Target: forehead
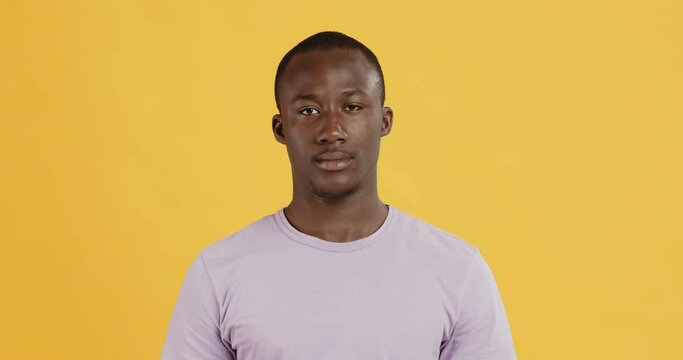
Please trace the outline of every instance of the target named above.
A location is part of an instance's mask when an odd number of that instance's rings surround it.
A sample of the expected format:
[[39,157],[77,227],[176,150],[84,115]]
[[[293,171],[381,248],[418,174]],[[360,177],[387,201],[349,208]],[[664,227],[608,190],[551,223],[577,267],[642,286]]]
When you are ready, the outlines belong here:
[[332,49],[328,50],[316,50],[297,54],[291,59],[282,76],[280,83],[280,93],[284,101],[303,93],[310,93],[349,89],[358,89],[370,94],[379,94],[379,75],[374,67],[362,52],[356,49]]

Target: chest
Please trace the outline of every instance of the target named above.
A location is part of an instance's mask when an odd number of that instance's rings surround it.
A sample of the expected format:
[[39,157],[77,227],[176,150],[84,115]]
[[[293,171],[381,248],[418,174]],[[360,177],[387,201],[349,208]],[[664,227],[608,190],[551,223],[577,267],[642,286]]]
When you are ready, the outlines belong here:
[[232,289],[222,325],[223,334],[236,350],[239,359],[393,359],[438,359],[439,345],[448,326],[445,313],[445,299],[438,279],[432,274],[408,268],[391,266],[361,269],[330,265],[307,269],[304,263],[277,270],[251,270]]

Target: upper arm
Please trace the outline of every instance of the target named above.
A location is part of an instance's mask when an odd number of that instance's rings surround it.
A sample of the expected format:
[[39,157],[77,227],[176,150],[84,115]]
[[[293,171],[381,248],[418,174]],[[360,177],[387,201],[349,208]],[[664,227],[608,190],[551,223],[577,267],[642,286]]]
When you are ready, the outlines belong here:
[[439,360],[515,360],[516,356],[513,344],[509,325],[503,303],[493,275],[489,267],[478,251],[470,265],[461,296],[456,323],[446,343],[442,347]]
[[213,284],[205,265],[201,251],[188,269],[173,311],[161,355],[162,360],[235,360],[234,352],[222,339],[219,327],[220,309]]

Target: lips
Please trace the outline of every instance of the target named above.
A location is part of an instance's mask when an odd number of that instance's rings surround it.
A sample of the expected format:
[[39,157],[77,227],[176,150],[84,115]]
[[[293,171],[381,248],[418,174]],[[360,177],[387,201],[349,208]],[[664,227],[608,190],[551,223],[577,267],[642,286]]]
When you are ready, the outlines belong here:
[[345,169],[349,167],[353,159],[350,155],[342,152],[336,151],[338,152],[327,152],[320,155],[316,158],[316,165],[323,170],[328,171],[340,171]]
[[317,161],[326,160],[339,160],[351,158],[352,157],[348,154],[343,152],[337,151],[335,152],[327,152],[320,155],[316,158]]

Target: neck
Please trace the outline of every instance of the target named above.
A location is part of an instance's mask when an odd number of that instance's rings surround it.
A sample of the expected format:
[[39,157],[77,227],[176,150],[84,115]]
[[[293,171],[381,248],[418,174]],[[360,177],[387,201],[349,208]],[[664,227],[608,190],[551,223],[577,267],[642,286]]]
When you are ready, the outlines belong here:
[[308,192],[299,192],[295,190],[293,199],[285,209],[285,215],[292,226],[303,233],[325,240],[335,242],[349,242],[366,237],[377,231],[384,221],[388,213],[388,209],[378,196],[376,182],[373,186],[365,187],[345,197],[336,199],[322,198]]

